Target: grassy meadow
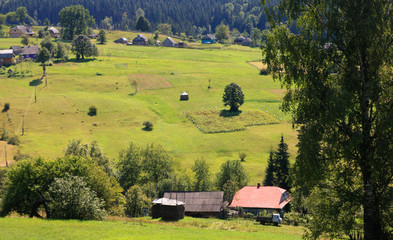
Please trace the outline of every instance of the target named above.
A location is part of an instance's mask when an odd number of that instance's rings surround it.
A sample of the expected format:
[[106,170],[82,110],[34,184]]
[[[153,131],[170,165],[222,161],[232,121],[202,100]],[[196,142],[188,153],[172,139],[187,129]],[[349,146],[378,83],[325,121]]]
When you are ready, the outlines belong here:
[[278,227],[270,226],[263,226],[248,220],[233,220],[229,221],[213,219],[198,219],[187,217],[179,222],[166,222],[158,220],[151,220],[150,218],[128,219],[119,219],[103,221],[54,220],[31,219],[25,218],[0,218],[1,232],[0,239],[40,239],[102,239],[160,239],[164,240],[175,239],[251,239],[267,240],[271,239],[280,240],[293,240],[300,239],[304,228],[282,225]]
[[[243,152],[248,154],[244,165],[250,176],[249,184],[255,185],[263,180],[269,150],[276,147],[283,133],[293,160],[296,152],[296,132],[288,121],[290,117],[282,113],[279,108],[283,94],[279,83],[272,80],[271,76],[259,75],[259,70],[246,62],[261,58],[261,50],[256,48],[216,45],[211,47],[194,44],[193,49],[156,47],[130,46],[112,43],[116,39],[122,37],[133,38],[138,33],[111,31],[108,36],[108,44],[98,46],[101,56],[77,62],[70,53],[70,61],[47,67],[47,87],[45,81],[36,87],[38,101],[34,104],[34,82],[40,81],[43,68],[36,63],[25,63],[9,67],[13,70],[31,70],[30,76],[22,78],[9,78],[0,74],[0,108],[6,101],[10,103],[9,115],[0,112],[0,122],[13,132],[21,133],[22,116],[25,115],[25,135],[20,137],[21,143],[19,148],[21,152],[53,158],[61,155],[68,142],[73,139],[81,139],[85,142],[97,140],[105,152],[115,161],[120,150],[124,149],[132,141],[140,145],[155,143],[163,145],[172,155],[178,170],[185,169],[190,172],[195,159],[203,157],[210,163],[213,172],[217,172],[221,164],[228,159],[238,159],[238,153]],[[218,114],[227,108],[223,106],[222,97],[225,86],[232,82],[238,83],[245,95],[245,104],[239,108],[243,112],[238,116],[223,117]],[[227,129],[228,121],[234,121],[228,126],[238,126],[237,131],[220,133],[205,133],[186,117],[188,113],[200,119],[207,129]],[[13,45],[20,45],[20,38],[0,38],[0,49],[7,49]],[[147,119],[154,124],[153,131],[144,131],[142,124]],[[88,110],[91,105],[97,106],[97,116],[88,116]],[[180,94],[185,91],[190,95],[190,101],[179,101]],[[3,148],[0,148],[0,165],[5,165]],[[137,82],[137,91],[131,84]],[[160,36],[160,41],[164,40],[166,36]],[[213,115],[205,115],[206,111]]]

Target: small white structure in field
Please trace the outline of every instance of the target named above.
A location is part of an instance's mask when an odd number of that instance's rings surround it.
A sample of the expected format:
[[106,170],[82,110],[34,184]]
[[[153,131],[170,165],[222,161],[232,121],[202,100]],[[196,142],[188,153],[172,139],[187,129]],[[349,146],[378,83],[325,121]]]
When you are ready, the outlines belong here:
[[181,100],[189,100],[189,96],[187,92],[183,92],[182,94],[181,92],[180,99]]

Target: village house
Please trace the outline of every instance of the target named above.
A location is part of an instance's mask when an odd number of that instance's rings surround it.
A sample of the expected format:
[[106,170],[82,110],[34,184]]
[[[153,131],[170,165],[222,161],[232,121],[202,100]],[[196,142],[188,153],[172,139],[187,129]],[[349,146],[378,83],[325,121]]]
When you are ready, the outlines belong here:
[[12,46],[9,48],[13,50],[13,54],[16,56],[20,55],[22,52],[22,47],[20,46]]
[[243,208],[245,213],[252,213],[256,215],[261,212],[265,211],[270,212],[280,212],[291,200],[291,199],[287,190],[278,187],[272,186],[262,186],[261,187],[259,183],[258,186],[246,186],[236,192],[235,196],[233,198],[232,203],[228,206],[231,208],[235,208],[239,207]]
[[173,199],[180,201],[185,203],[185,215],[189,216],[198,217],[207,217],[211,216],[216,217],[220,214],[223,209],[224,205],[223,201],[224,191],[219,191],[217,192],[164,192],[164,198]]
[[241,43],[242,46],[251,46],[252,40],[249,38],[245,38]]
[[9,37],[14,38],[26,36],[31,37],[33,37],[37,34],[35,33],[34,33],[32,28],[31,26],[27,26],[19,25],[21,26],[17,26],[10,29],[9,33]]
[[162,42],[162,46],[167,47],[176,47],[177,45],[177,44],[171,37],[167,37],[163,43]]
[[148,41],[148,38],[142,34],[139,34],[135,39],[134,37],[133,44],[134,45],[147,45]]
[[7,49],[9,50],[0,50],[0,66],[9,65],[13,64],[14,62],[13,54],[13,50],[11,49]]
[[208,34],[203,37],[202,38],[202,44],[210,44],[215,43],[217,42],[217,38],[213,35],[212,34]]
[[38,58],[39,53],[40,49],[38,46],[34,45],[28,45],[30,46],[25,46],[22,51],[23,59],[28,59],[26,58],[34,59],[34,60]]
[[94,32],[90,33],[88,36],[88,38],[93,39],[94,39],[98,38],[98,34]]
[[242,36],[237,37],[234,41],[234,44],[239,45],[241,45],[243,41],[245,38]]
[[54,27],[50,27],[49,26],[48,31],[50,34],[52,38],[60,38],[60,31]]

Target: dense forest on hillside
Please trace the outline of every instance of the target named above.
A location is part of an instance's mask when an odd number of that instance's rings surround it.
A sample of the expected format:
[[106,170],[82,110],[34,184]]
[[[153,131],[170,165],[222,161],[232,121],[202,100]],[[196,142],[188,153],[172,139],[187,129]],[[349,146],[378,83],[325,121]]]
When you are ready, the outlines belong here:
[[262,30],[265,29],[266,17],[262,9],[260,0],[132,0],[134,1],[126,0],[0,0],[0,11],[4,14],[15,10],[22,5],[27,8],[29,15],[39,23],[43,23],[47,17],[53,25],[58,23],[58,13],[63,8],[71,5],[80,4],[87,8],[95,19],[98,26],[105,17],[112,17],[114,27],[120,29],[134,29],[138,14],[137,9],[142,9],[146,18],[150,21],[152,31],[154,31],[158,23],[168,23],[172,25],[172,32],[179,34],[183,32],[189,35],[206,34],[204,33],[214,32],[216,26],[222,23],[229,25],[230,29],[236,28],[241,32],[246,32],[250,33],[251,29],[257,27]]

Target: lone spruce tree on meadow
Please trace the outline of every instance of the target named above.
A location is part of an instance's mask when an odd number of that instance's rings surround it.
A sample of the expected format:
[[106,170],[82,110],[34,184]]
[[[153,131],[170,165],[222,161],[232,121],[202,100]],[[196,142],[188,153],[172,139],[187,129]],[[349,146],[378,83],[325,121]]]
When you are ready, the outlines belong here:
[[224,106],[230,106],[230,111],[234,112],[238,111],[239,107],[244,103],[244,95],[240,86],[239,87],[236,83],[232,83],[226,86],[224,91],[223,98]]

